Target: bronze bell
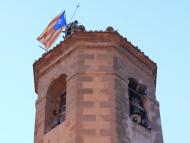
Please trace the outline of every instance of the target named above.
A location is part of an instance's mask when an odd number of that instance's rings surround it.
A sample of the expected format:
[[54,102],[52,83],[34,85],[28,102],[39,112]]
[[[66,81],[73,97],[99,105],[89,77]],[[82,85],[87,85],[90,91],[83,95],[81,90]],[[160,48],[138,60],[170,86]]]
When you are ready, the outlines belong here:
[[136,122],[136,123],[140,124],[141,120],[141,116],[137,114],[132,114],[131,117],[132,121]]
[[136,106],[131,106],[131,113],[130,111],[132,121],[137,122],[135,123],[140,123],[142,119],[141,115],[142,113],[141,109]]

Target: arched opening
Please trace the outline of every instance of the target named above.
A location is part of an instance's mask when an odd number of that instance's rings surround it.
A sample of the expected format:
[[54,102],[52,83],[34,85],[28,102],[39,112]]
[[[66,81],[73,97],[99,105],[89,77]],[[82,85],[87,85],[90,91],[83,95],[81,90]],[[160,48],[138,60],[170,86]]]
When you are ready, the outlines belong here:
[[128,81],[128,86],[129,100],[130,112],[130,116],[132,120],[133,121],[142,126],[150,130],[150,125],[147,114],[147,111],[145,107],[145,104],[147,92],[147,88],[144,84],[140,84],[133,78],[129,78]]
[[46,133],[52,129],[54,128],[65,120],[66,116],[65,117],[66,113],[66,75],[63,75],[53,81],[50,85],[48,89],[48,91],[46,97],[45,114],[45,133]]

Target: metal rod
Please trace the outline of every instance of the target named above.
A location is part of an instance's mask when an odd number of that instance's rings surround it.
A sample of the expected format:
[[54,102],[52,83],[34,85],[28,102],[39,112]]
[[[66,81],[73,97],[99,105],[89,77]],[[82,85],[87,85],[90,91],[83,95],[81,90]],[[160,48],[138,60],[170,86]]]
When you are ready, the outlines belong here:
[[130,90],[137,95],[141,97],[142,96],[144,96],[140,94],[131,88],[128,87],[129,91]]
[[74,16],[77,10],[80,6],[79,3],[78,3],[74,12],[69,22],[70,23]]
[[48,50],[43,47],[40,45],[39,46],[39,47],[47,52]]

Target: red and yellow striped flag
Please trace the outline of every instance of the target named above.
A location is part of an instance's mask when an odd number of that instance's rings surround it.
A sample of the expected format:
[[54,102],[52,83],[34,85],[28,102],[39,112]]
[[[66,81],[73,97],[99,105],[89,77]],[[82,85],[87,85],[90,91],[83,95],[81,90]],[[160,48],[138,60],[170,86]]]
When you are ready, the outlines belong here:
[[42,34],[38,37],[37,36],[37,40],[41,42],[47,49],[51,47],[51,46],[55,41],[57,39],[61,32],[63,27],[66,26],[65,11],[64,12],[55,17],[48,25]]

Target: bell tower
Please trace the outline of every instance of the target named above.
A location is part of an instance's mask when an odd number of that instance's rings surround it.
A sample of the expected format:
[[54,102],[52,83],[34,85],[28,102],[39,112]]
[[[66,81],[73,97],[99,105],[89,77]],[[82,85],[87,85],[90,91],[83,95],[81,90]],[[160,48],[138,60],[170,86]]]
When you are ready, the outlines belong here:
[[156,79],[157,67],[155,63],[136,47],[131,44],[131,43],[110,27],[103,31],[79,31],[75,32],[69,36],[62,42],[44,55],[33,64],[34,69],[35,91],[38,97],[36,101],[36,115],[35,124],[34,143],[163,143],[162,133],[159,109],[159,104],[155,96],[156,86]]

